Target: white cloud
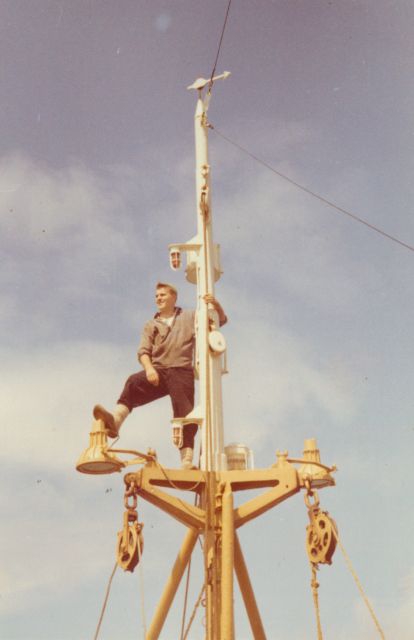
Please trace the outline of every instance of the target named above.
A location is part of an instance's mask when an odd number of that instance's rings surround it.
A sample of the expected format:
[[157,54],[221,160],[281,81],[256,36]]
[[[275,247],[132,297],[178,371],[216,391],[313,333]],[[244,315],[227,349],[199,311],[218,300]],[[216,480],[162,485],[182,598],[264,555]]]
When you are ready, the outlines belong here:
[[[59,241],[63,240],[68,232],[80,233],[90,239],[87,232],[98,218],[108,225],[107,213],[118,205],[120,200],[116,193],[105,189],[104,182],[86,168],[76,164],[64,169],[53,169],[35,162],[27,156],[17,154],[2,158],[0,166],[1,177],[0,190],[2,194],[3,214],[0,221],[3,231],[8,234],[10,240],[32,242],[39,241],[44,232],[50,238]],[[15,185],[12,190],[8,190],[9,185]]]
[[[0,324],[6,344],[37,350],[41,344],[55,345],[70,340],[118,340],[125,334],[130,338],[132,328],[137,341],[142,320],[139,315],[152,307],[152,284],[159,274],[154,275],[153,261],[158,259],[151,236],[154,227],[162,226],[146,203],[146,194],[140,190],[136,166],[118,166],[95,173],[75,163],[66,169],[56,170],[36,163],[27,157],[17,154],[3,159],[1,167],[1,184],[5,192],[8,185],[19,185],[12,192],[0,193],[2,205],[0,220],[0,246],[2,257],[0,307],[3,312],[0,317]],[[159,251],[165,258],[165,271],[169,270],[167,248],[161,245]],[[170,219],[171,211],[166,200],[162,214]]]
[[[93,403],[100,402],[112,408],[128,374],[134,372],[133,357],[118,346],[88,343],[72,343],[26,353],[2,350],[1,355],[1,375],[3,382],[0,393],[2,412],[0,455],[4,480],[2,498],[2,539],[9,541],[3,550],[2,571],[0,577],[1,607],[5,613],[35,609],[57,599],[94,580],[105,578],[115,558],[115,531],[121,529],[123,505],[121,495],[113,512],[116,496],[123,490],[122,474],[100,477],[80,475],[75,469],[76,460],[88,445]],[[170,432],[170,400],[165,399],[135,412],[129,419],[118,447],[146,451],[149,446],[156,448],[162,464],[176,467],[180,456],[172,444]],[[164,563],[169,561],[169,553],[165,550]],[[120,454],[125,460],[131,456]],[[170,530],[164,524],[162,531]]]
[[243,277],[239,284],[240,289],[247,289],[251,296],[256,288],[263,297],[271,287],[274,293],[279,290],[291,298],[310,303],[322,311],[339,313],[350,310],[357,302],[363,285],[368,282],[372,288],[380,277],[369,264],[361,265],[352,254],[350,246],[345,246],[340,227],[322,208],[296,191],[291,185],[278,181],[272,174],[247,176],[242,187],[219,203],[216,219],[216,226],[222,247],[224,270],[228,273],[229,269]]
[[262,444],[265,437],[286,437],[286,430],[291,423],[292,417],[300,412],[309,422],[309,417],[321,414],[332,423],[340,423],[349,419],[355,412],[358,400],[352,392],[350,374],[345,363],[333,367],[331,362],[321,362],[316,351],[302,340],[291,335],[275,321],[271,325],[253,312],[246,309],[248,320],[244,320],[243,328],[228,326],[229,353],[228,360],[230,376],[223,381],[225,392],[225,410],[230,429],[234,436],[238,433],[251,443],[257,445]]
[[386,615],[383,617],[387,636],[387,631],[390,638],[394,637],[400,640],[410,640],[414,635],[414,620],[413,616],[414,606],[414,568],[411,568],[402,578],[397,592],[398,596],[396,607],[393,611],[387,607]]
[[[134,360],[133,350],[127,353],[118,347],[103,344],[83,343],[68,343],[48,349],[40,349],[27,354],[3,350],[1,362],[3,384],[0,393],[0,401],[2,408],[2,448],[0,455],[9,461],[13,460],[22,464],[38,465],[47,470],[72,469],[81,451],[89,442],[89,431],[92,420],[92,406],[99,401],[112,407],[117,400],[127,376],[141,367]],[[150,421],[148,418],[148,408],[142,408],[139,413],[145,416],[144,420],[132,416],[129,422],[138,422],[140,427],[130,425],[135,434],[135,439],[145,443],[145,447],[158,445],[163,438],[163,426],[153,432],[158,416],[163,413],[167,431],[169,418],[169,401],[162,401],[156,412],[152,408]]]
[[[121,192],[122,174],[112,181],[108,189],[109,172],[94,173],[75,163],[70,167],[58,170],[36,163],[26,156],[16,154],[2,159],[0,168],[1,182],[0,196],[1,206],[0,226],[2,258],[2,271],[0,277],[2,285],[2,304],[7,306],[9,319],[14,320],[16,330],[30,316],[30,328],[46,335],[48,322],[51,335],[53,330],[61,332],[66,310],[71,310],[71,305],[90,304],[108,288],[108,284],[121,278],[129,259],[137,266],[142,263],[142,237],[133,238],[125,197]],[[114,304],[107,292],[108,304]],[[10,191],[8,185],[19,185]],[[111,293],[116,297],[116,286]]]

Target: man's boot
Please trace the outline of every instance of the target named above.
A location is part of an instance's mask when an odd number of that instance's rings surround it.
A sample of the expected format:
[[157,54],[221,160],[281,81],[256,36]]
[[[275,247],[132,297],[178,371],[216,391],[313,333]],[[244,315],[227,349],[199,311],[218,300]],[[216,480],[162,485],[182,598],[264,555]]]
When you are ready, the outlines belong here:
[[121,404],[117,404],[113,413],[108,412],[104,407],[98,404],[93,408],[93,415],[95,419],[102,419],[108,432],[109,437],[114,438],[118,437],[119,430],[122,424],[130,412],[127,406]]
[[180,449],[181,465],[182,469],[192,469],[193,467],[193,449],[190,447],[184,447]]

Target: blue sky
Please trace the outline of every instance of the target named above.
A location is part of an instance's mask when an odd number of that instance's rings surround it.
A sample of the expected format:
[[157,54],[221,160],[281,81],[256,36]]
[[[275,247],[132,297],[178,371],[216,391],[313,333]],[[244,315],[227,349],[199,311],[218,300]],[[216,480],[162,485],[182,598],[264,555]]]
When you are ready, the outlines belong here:
[[[195,95],[185,87],[212,71],[227,1],[95,0],[3,0],[0,7],[0,61],[2,96],[0,111],[0,270],[1,381],[2,557],[0,573],[1,636],[7,640],[82,640],[93,636],[114,560],[116,533],[122,526],[122,476],[88,477],[75,473],[74,464],[87,443],[94,402],[112,405],[127,375],[137,369],[135,352],[142,324],[153,312],[153,285],[160,278],[176,283],[183,307],[195,305],[195,288],[169,269],[167,244],[190,239],[196,231],[193,124]],[[243,441],[253,448],[257,468],[272,465],[278,448],[299,457],[305,438],[316,437],[324,462],[338,464],[337,487],[321,492],[321,504],[337,521],[342,540],[388,638],[407,640],[414,636],[414,566],[411,537],[413,522],[410,476],[414,431],[413,378],[413,253],[353,221],[289,184],[211,132],[210,142],[215,240],[221,245],[224,274],[215,291],[231,320],[225,329],[230,374],[223,379],[225,442]],[[267,0],[233,0],[217,71],[231,70],[231,78],[214,86],[209,118],[215,127],[284,174],[408,244],[414,245],[413,195],[414,5],[405,0]],[[300,495],[243,528],[240,535],[269,639],[301,640],[316,637],[305,545],[306,511]],[[363,640],[379,637],[339,551],[332,565],[319,571],[322,626],[327,638]],[[139,505],[146,541],[142,573],[148,623],[184,534],[182,527],[146,504]],[[170,440],[168,399],[135,412],[126,424],[120,445],[137,449],[156,448],[162,464],[175,467],[178,458]],[[116,573],[100,637],[142,637],[140,576]],[[161,638],[176,638],[181,618],[182,593]],[[237,595],[237,640],[251,636]],[[198,593],[201,573],[193,566],[193,601]],[[204,637],[200,615],[190,638]]]

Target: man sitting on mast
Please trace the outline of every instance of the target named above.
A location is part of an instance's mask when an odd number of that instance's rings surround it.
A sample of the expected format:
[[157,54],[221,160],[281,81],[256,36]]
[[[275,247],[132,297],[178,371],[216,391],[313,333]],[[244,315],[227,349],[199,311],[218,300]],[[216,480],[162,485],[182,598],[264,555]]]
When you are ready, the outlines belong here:
[[[182,309],[176,306],[177,290],[172,284],[157,282],[155,299],[158,310],[153,319],[145,323],[138,350],[138,359],[144,370],[131,375],[127,380],[113,413],[108,412],[102,405],[96,405],[93,410],[94,418],[103,420],[109,436],[113,438],[117,437],[121,426],[125,419],[134,408],[170,394],[174,418],[187,416],[194,408],[194,377],[193,362],[195,338],[195,311]],[[184,424],[183,429],[183,437],[179,449],[183,468],[191,468],[192,464],[195,436],[198,428],[198,424]],[[210,293],[204,296],[205,302],[212,305],[219,315],[220,327],[227,322],[227,318],[220,304]]]

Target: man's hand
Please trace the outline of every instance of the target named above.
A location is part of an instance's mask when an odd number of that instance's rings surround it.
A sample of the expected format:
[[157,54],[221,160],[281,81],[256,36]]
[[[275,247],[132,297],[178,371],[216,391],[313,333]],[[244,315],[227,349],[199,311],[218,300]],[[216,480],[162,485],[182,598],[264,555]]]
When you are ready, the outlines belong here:
[[204,296],[204,300],[207,304],[211,304],[216,312],[217,312],[219,316],[220,324],[221,325],[225,324],[227,321],[227,317],[223,309],[217,299],[211,294],[205,294]]
[[205,302],[209,304],[212,304],[214,308],[215,308],[218,303],[214,296],[211,294],[205,294],[204,297]]
[[155,368],[153,367],[147,367],[145,370],[147,379],[152,385],[157,386],[159,385],[159,375]]
[[159,386],[159,375],[155,368],[154,368],[152,364],[151,359],[148,354],[143,354],[139,359],[145,371],[147,380],[154,386]]

